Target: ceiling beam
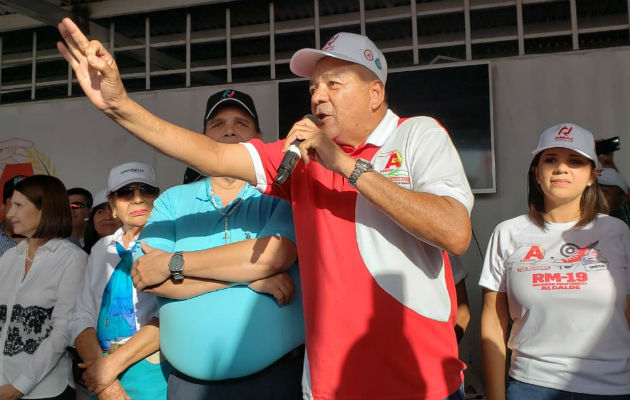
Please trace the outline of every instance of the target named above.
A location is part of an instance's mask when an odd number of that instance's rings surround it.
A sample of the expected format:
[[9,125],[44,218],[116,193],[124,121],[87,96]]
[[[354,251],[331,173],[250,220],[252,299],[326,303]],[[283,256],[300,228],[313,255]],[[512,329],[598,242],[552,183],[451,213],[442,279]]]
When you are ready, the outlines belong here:
[[12,11],[42,22],[46,25],[56,26],[58,22],[65,17],[69,17],[73,14],[68,10],[55,5],[49,2],[40,0],[0,0],[0,6]]
[[[191,7],[232,2],[236,2],[240,0],[180,0],[176,1],[168,0],[105,0],[82,4],[90,11],[91,19],[99,19],[131,14],[146,13],[171,9]],[[15,11],[20,14],[10,14],[0,16],[0,33],[10,31],[34,28],[46,25],[42,19],[31,16],[26,5],[28,2],[45,3],[45,1],[39,0],[0,0],[0,6],[12,10],[21,5],[20,9],[24,11]],[[69,13],[71,7],[55,7]],[[55,6],[49,3],[53,8]]]

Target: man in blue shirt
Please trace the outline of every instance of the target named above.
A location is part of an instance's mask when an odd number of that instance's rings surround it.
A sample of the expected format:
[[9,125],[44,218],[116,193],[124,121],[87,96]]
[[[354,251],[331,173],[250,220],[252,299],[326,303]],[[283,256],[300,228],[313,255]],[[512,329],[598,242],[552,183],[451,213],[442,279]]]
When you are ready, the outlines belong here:
[[[169,377],[168,394],[169,399],[295,399],[301,397],[301,377],[303,357],[303,328],[301,298],[294,284],[299,284],[296,266],[291,267],[297,256],[290,205],[284,201],[262,195],[244,181],[221,177],[211,177],[167,190],[154,202],[154,209],[140,237],[146,254],[138,259],[131,274],[137,289],[160,295],[160,333],[161,351],[176,371]],[[233,90],[226,90],[209,97],[204,120],[204,134],[217,141],[236,144],[261,136],[257,114],[252,99],[247,94]],[[253,291],[272,294],[278,304],[271,297]]]

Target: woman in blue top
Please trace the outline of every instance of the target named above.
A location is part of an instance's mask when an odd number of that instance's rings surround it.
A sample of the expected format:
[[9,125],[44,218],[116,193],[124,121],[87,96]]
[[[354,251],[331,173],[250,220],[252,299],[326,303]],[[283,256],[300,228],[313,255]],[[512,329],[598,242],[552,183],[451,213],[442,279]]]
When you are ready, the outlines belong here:
[[71,324],[74,343],[84,363],[78,366],[85,368],[83,378],[90,392],[102,399],[123,398],[127,396],[135,400],[157,400],[166,398],[166,378],[171,371],[167,363],[161,362],[159,350],[159,328],[157,316],[157,304],[154,295],[137,292],[133,286],[130,274],[134,254],[139,245],[135,242],[153,208],[153,203],[159,192],[152,167],[144,163],[130,162],[112,168],[108,180],[109,201],[112,211],[124,225],[114,233],[99,240],[93,247],[87,266],[84,284],[79,294],[76,311]]

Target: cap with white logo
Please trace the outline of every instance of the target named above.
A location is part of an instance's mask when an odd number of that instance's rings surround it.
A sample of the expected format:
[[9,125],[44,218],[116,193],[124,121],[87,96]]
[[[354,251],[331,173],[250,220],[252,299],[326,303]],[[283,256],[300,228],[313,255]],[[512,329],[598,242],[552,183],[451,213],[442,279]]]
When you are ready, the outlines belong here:
[[110,193],[119,189],[131,183],[145,183],[152,186],[157,187],[154,169],[149,164],[138,162],[129,162],[113,167],[110,171],[108,179],[108,192]]
[[546,149],[559,147],[563,148],[567,148],[575,151],[595,162],[597,161],[594,138],[591,132],[577,125],[570,123],[556,125],[551,127],[542,132],[537,148],[531,152],[535,155]]
[[325,57],[331,57],[358,64],[367,68],[371,71],[385,84],[387,77],[387,63],[383,54],[373,42],[368,37],[352,33],[342,32],[336,34],[325,44],[321,50],[306,48],[297,51],[292,57],[290,63],[290,68],[292,72],[299,76],[306,77],[311,77],[316,63],[321,59]]
[[611,168],[602,168],[598,174],[597,180],[600,185],[616,186],[623,190],[624,193],[629,194],[629,188],[622,174],[615,170]]

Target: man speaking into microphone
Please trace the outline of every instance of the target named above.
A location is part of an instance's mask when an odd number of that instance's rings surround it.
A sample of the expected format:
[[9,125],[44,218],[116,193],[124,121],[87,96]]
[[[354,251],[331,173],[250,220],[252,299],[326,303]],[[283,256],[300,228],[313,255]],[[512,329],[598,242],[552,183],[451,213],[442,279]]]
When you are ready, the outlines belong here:
[[[72,66],[82,87],[92,102],[113,120],[147,143],[211,176],[229,176],[246,181],[263,192],[292,202],[301,275],[306,337],[303,389],[305,399],[463,399],[461,363],[457,358],[457,345],[454,330],[455,308],[453,279],[443,251],[458,255],[465,251],[471,238],[470,214],[473,200],[459,157],[442,125],[428,116],[402,119],[388,109],[385,93],[388,66],[383,54],[369,38],[351,33],[336,33],[321,50],[303,49],[294,54],[289,66],[296,75],[310,78],[311,111],[319,123],[304,119],[295,123],[284,141],[267,144],[255,139],[245,144],[221,144],[171,124],[149,113],[126,95],[114,59],[97,40],[91,42],[66,18],[59,27],[66,44],[57,47]],[[302,159],[284,184],[274,183],[284,152],[297,139]]]

